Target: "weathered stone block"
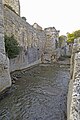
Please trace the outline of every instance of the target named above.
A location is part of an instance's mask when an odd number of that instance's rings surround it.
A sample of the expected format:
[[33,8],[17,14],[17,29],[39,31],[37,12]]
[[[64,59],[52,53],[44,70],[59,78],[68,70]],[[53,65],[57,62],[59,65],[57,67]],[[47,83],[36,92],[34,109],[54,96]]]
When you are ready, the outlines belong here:
[[2,0],[0,0],[0,92],[1,92],[5,89],[11,86],[11,81],[9,69],[9,61],[5,54],[5,50],[4,37],[4,22],[3,9],[2,5],[3,6]]
[[9,8],[13,10],[19,15],[20,15],[20,5],[19,0],[4,0],[4,5],[5,5]]
[[6,58],[5,54],[0,53],[0,92],[1,92],[5,89],[11,86],[11,81],[9,69],[9,61],[7,57]]

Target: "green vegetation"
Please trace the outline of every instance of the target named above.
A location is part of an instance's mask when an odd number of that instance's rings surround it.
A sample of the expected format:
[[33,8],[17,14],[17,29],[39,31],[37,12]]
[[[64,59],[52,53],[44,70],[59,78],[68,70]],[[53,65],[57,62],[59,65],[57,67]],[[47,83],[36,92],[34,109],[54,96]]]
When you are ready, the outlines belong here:
[[17,41],[16,40],[13,35],[10,37],[9,38],[6,34],[5,36],[5,46],[6,54],[8,55],[9,59],[11,58],[15,58],[20,52],[20,46],[19,46]]
[[68,33],[67,38],[68,38],[67,43],[74,43],[74,39],[78,38],[79,36],[80,38],[80,30],[76,30],[78,31],[74,31],[73,33]]
[[80,37],[80,30],[78,30],[74,32],[74,37],[76,38]]
[[67,38],[67,43],[74,43],[74,38],[75,40],[74,33],[68,33]]

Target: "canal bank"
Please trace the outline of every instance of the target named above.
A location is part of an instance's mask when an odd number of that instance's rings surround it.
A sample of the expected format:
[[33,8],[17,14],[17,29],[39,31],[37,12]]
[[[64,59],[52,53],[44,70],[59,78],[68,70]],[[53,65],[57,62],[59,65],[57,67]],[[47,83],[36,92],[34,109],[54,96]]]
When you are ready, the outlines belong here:
[[71,75],[71,78],[69,86],[68,94],[67,109],[67,120],[80,120],[80,38],[76,38],[78,39],[75,39],[73,46],[72,52],[71,63],[71,69],[70,67],[71,73],[70,71]]
[[10,94],[0,101],[0,120],[66,120],[67,103],[67,99],[68,85],[70,77],[70,71],[69,65],[66,64],[62,65],[58,64],[54,63],[56,64],[40,64],[36,66],[31,69],[26,70],[26,69],[20,72],[17,72],[12,74],[12,78],[16,77],[17,79],[8,92]]

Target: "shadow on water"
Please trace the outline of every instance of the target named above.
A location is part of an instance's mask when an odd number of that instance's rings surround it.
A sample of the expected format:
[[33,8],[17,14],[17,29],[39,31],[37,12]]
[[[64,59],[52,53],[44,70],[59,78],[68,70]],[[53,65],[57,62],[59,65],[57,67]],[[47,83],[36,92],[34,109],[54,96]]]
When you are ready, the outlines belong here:
[[70,76],[69,73],[69,65],[64,65],[60,66],[59,64],[41,64],[29,70],[27,70],[19,71],[11,74],[12,78],[14,78],[16,77],[17,79],[8,92],[10,94],[5,97],[5,98],[0,101],[0,120],[66,120],[66,111],[67,95],[68,85]]

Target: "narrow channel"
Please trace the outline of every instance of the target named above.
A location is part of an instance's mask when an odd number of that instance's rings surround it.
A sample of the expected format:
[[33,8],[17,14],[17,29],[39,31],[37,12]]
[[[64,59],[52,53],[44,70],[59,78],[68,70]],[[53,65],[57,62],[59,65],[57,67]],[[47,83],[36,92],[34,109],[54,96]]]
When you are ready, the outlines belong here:
[[66,113],[67,99],[68,85],[70,78],[70,67],[69,65],[51,64],[40,64],[30,69],[17,72],[13,73],[12,76],[16,76],[17,74],[17,79],[8,92],[9,93],[4,99],[0,100],[0,120],[66,120]]

